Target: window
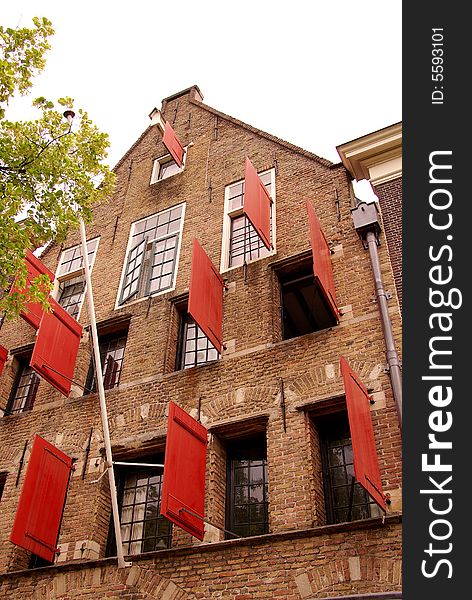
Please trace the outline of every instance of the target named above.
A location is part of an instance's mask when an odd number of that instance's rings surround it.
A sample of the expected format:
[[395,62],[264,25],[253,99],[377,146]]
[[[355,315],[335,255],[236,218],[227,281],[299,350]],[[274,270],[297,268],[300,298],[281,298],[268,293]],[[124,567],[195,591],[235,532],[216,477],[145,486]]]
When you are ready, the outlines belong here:
[[157,182],[170,177],[183,171],[185,167],[185,163],[186,153],[184,153],[183,164],[180,168],[170,154],[156,159],[154,160],[152,173],[151,178],[151,185]]
[[265,438],[257,437],[228,445],[227,452],[228,462],[227,509],[227,525],[226,529],[242,537],[268,533],[268,510],[267,455]]
[[371,500],[367,493],[356,481],[353,486],[354,475],[352,446],[347,413],[337,413],[317,419],[317,427],[319,431],[321,446],[321,452],[327,519],[329,523],[336,523],[369,518],[375,516],[380,516],[382,513],[375,502]]
[[129,301],[163,292],[172,289],[175,283],[181,234],[184,220],[185,204],[180,205],[138,221],[132,225],[125,267],[123,272],[119,305]]
[[[120,381],[125,348],[127,339],[127,329],[123,329],[115,332],[104,335],[99,335],[99,345],[104,387],[105,391],[118,386]],[[86,388],[86,393],[95,392],[97,388],[96,384],[94,364],[92,358],[87,379]]]
[[244,194],[244,180],[235,183],[226,187],[225,192],[225,211],[223,231],[223,242],[221,266],[222,271],[254,261],[275,253],[275,169],[258,174],[273,200],[271,207],[271,241],[274,247],[272,250],[268,250],[259,236],[243,212]]
[[[57,280],[55,294],[60,305],[72,316],[76,319],[78,319],[85,294],[86,285],[83,268],[83,261],[81,249],[81,244],[63,251],[61,257],[56,275]],[[91,271],[94,263],[99,241],[99,237],[87,242],[88,259]]]
[[[120,510],[121,531],[124,555],[131,555],[168,548],[171,546],[172,528],[170,521],[160,515],[160,507],[163,478],[162,469],[149,467],[130,468],[120,468],[118,475],[118,486]],[[162,457],[146,457],[145,461],[149,463],[162,463]],[[111,531],[110,538],[109,554],[113,554],[114,535]]]
[[178,352],[176,369],[186,369],[213,361],[218,360],[220,356],[217,350],[203,332],[185,310],[180,313],[180,327]]
[[315,281],[313,273],[313,266],[311,260],[299,262],[295,267],[278,270],[278,276],[280,285],[282,322],[282,339],[288,339],[337,325],[332,313]]
[[5,486],[7,477],[7,473],[0,473],[0,500],[1,500]]
[[5,414],[12,414],[27,411],[32,409],[36,395],[40,380],[39,376],[29,365],[30,355],[25,355],[17,357],[18,363],[18,368],[16,376],[6,409]]

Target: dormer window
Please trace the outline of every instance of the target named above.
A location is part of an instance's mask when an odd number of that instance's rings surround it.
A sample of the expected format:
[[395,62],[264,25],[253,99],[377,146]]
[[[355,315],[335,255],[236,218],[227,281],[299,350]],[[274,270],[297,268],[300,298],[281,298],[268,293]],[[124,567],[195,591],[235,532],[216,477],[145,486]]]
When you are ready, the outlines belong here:
[[161,157],[154,160],[153,167],[150,184],[153,184],[159,181],[166,179],[183,171],[185,167],[186,151],[183,158],[183,163],[180,168],[170,154]]

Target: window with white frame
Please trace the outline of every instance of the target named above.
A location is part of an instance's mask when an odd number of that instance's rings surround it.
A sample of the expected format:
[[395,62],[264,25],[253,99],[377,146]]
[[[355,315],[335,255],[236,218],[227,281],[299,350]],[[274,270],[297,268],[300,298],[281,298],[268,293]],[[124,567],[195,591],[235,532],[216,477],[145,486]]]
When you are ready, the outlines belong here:
[[127,302],[152,295],[172,289],[175,283],[181,236],[184,217],[185,205],[181,204],[160,213],[152,215],[133,224],[131,230],[118,304],[121,305]]
[[180,168],[170,154],[168,154],[154,160],[153,164],[153,168],[150,183],[151,185],[159,181],[166,179],[183,171],[185,167],[186,152],[184,152],[183,163]]
[[273,201],[271,205],[271,234],[272,250],[267,249],[262,240],[243,212],[244,198],[244,180],[232,184],[225,187],[225,210],[223,230],[223,241],[221,267],[222,271],[254,261],[275,253],[275,168],[259,174],[260,179],[265,186]]
[[[62,252],[56,275],[57,283],[55,293],[58,303],[72,316],[76,319],[78,319],[85,294],[86,286],[84,273],[82,252],[81,245],[77,245]],[[90,270],[92,270],[99,242],[99,238],[95,238],[87,242],[87,251]]]

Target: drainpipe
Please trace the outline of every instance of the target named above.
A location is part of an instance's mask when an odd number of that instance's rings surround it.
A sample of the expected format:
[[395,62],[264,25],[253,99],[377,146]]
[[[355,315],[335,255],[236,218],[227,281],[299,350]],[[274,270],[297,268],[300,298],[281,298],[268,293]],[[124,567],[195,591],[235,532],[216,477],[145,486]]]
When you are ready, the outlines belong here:
[[388,309],[388,298],[384,288],[378,252],[380,227],[378,211],[376,203],[370,203],[360,202],[357,207],[351,210],[355,228],[363,241],[365,247],[369,252],[373,277],[374,279],[376,297],[379,308],[386,352],[387,363],[395,402],[400,429],[402,428],[402,378],[400,362],[396,349],[392,325]]

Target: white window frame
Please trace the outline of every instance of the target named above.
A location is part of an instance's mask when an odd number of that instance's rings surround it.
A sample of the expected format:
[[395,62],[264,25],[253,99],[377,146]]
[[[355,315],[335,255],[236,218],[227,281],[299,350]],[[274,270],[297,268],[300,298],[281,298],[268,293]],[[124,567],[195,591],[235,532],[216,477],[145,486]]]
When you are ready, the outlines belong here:
[[187,153],[187,145],[184,149],[184,153],[182,161],[183,163],[179,170],[173,174],[167,177],[163,178],[159,178],[159,173],[161,166],[169,162],[173,162],[176,164],[173,158],[170,153],[166,154],[154,159],[150,182],[150,185],[154,185],[160,182],[171,178],[182,173],[185,170]]
[[[230,184],[225,187],[224,212],[223,223],[222,246],[220,265],[220,273],[227,272],[238,268],[242,268],[242,265],[229,266],[230,237],[231,229],[231,223],[232,217],[238,216],[243,214],[243,208],[229,210],[229,193],[232,186],[242,183],[245,179],[241,179]],[[267,258],[276,254],[276,198],[275,175],[275,167],[258,173],[259,176],[270,173],[271,179],[272,218],[272,234],[271,236],[272,248],[269,253],[262,257],[250,259],[246,263],[250,263]]]
[[[80,250],[80,254],[82,257],[81,247],[81,243],[63,250],[56,270],[52,297],[59,302],[59,298],[61,294],[61,283],[65,282],[85,274],[84,266],[82,266],[72,271],[60,274],[61,267],[63,263],[63,259],[66,252],[79,248]],[[100,236],[97,236],[87,241],[87,245],[97,239],[97,242],[94,253],[89,261],[89,269],[91,274],[92,272],[100,241]],[[75,319],[79,319],[87,290],[85,283],[83,295],[79,304],[79,309]]]
[[[186,203],[184,202],[170,207],[142,218],[136,221],[131,224],[130,232],[126,250],[114,309],[116,310],[124,307],[129,306],[156,296],[171,292],[175,290],[179,264],[184,222],[186,210]],[[128,301],[126,301],[120,304],[120,300],[122,295],[122,287],[125,279],[129,253],[136,241],[133,245],[133,233],[135,226],[145,220],[171,210],[182,205],[182,212],[180,222],[180,227],[178,231],[178,241],[176,251],[175,269],[173,270],[174,276],[171,287]],[[149,245],[153,243],[156,239],[148,239],[146,245],[148,250]]]

